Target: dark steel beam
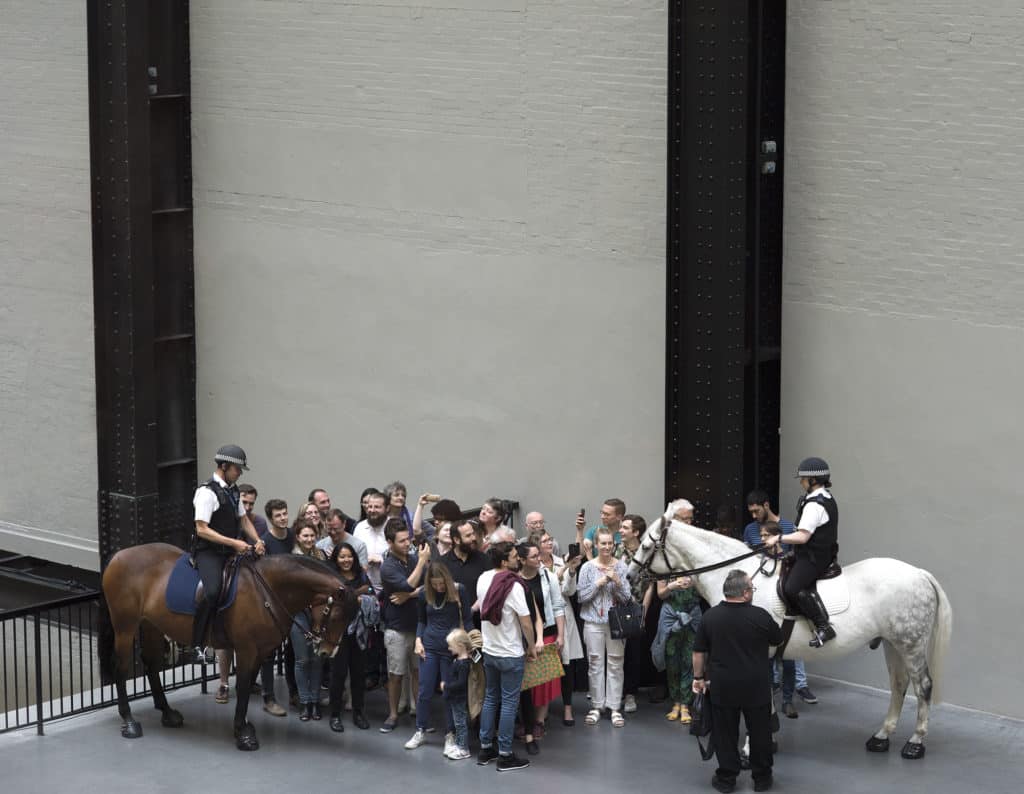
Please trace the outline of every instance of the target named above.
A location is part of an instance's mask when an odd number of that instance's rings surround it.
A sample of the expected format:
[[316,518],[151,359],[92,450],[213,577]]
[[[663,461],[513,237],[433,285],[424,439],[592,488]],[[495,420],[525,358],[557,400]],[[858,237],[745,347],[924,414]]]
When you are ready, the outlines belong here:
[[[188,114],[187,2],[91,0],[87,3],[91,158],[100,556],[103,566],[118,548],[169,537],[164,525],[164,470],[157,466],[166,455],[160,444],[168,414],[185,417],[171,431],[179,440],[169,458],[195,457],[191,193]],[[151,102],[152,86],[161,66],[154,66],[154,52],[173,82],[177,109],[165,110],[166,101]],[[177,391],[185,395],[186,408],[168,412],[166,403],[183,398],[165,394],[169,358],[177,365]],[[175,213],[154,220],[154,198],[163,199],[173,189]],[[179,350],[166,356],[158,336],[182,335]],[[160,321],[170,314],[180,319],[176,325]],[[167,271],[186,274],[175,282]],[[173,495],[175,505],[180,499],[180,485]]]
[[[712,526],[718,505],[741,510],[747,491],[773,468],[763,462],[778,457],[777,422],[778,384],[754,365],[779,345],[778,338],[758,329],[777,328],[780,302],[761,286],[781,274],[781,245],[776,259],[771,244],[762,252],[763,241],[774,234],[776,199],[781,213],[781,183],[762,184],[759,138],[767,112],[762,95],[764,52],[761,2],[704,1],[699,3],[672,0],[669,7],[666,405],[666,497],[686,496],[695,504],[698,524]],[[774,401],[776,419],[771,426],[771,411],[763,409]],[[775,431],[774,443],[767,442],[769,426]]]

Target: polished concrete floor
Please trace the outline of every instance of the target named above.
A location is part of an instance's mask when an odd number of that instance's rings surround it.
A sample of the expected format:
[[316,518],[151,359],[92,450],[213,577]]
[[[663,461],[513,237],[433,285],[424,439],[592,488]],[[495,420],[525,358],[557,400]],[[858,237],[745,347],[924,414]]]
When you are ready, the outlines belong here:
[[[368,694],[369,731],[357,731],[348,719],[344,734],[331,733],[326,721],[301,723],[293,712],[286,718],[269,717],[254,697],[252,716],[263,746],[256,754],[235,751],[229,728],[234,705],[219,705],[196,689],[171,693],[172,703],[186,716],[184,729],[161,729],[157,713],[140,701],[134,711],[146,730],[143,739],[122,740],[115,708],[47,726],[47,735],[39,738],[32,729],[0,737],[0,766],[4,791],[161,792],[245,791],[284,794],[327,786],[336,791],[461,792],[485,786],[493,792],[522,792],[525,785],[539,792],[628,792],[640,785],[653,791],[708,791],[714,763],[701,763],[694,739],[681,727],[664,721],[662,705],[649,705],[641,695],[640,709],[620,731],[606,721],[588,728],[582,723],[584,696],[578,696],[577,725],[568,729],[555,719],[530,769],[498,775],[493,764],[481,769],[474,761],[450,762],[441,757],[441,734],[430,734],[429,744],[410,752],[402,746],[413,730],[406,716],[394,734],[384,735],[377,730],[386,712],[383,692]],[[1024,723],[942,706],[934,711],[925,759],[914,762],[901,760],[898,749],[913,730],[909,702],[888,755],[868,754],[862,745],[883,717],[888,697],[878,692],[811,678],[821,702],[813,706],[799,704],[799,719],[784,719],[775,769],[776,790],[837,794],[849,792],[1014,793],[1024,792]],[[753,790],[749,775],[743,774],[737,790]]]

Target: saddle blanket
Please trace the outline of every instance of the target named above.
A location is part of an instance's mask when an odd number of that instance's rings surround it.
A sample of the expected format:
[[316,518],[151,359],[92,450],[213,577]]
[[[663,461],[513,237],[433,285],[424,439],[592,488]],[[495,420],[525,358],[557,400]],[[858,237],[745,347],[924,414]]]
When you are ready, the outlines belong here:
[[[836,615],[848,610],[851,602],[850,592],[847,583],[847,578],[844,573],[835,578],[817,581],[817,590],[830,616]],[[772,586],[758,589],[757,594],[765,593],[764,603],[758,603],[778,619],[782,619],[787,613],[786,607],[778,595],[777,588],[773,582]],[[761,600],[757,599],[755,603]]]
[[[189,564],[189,553],[183,553],[172,570],[168,583],[166,593],[166,604],[169,611],[179,614],[194,615],[196,611],[196,592],[200,583],[200,577],[198,571]],[[232,605],[236,597],[238,576],[234,575],[230,580],[227,593],[218,611],[223,611]]]

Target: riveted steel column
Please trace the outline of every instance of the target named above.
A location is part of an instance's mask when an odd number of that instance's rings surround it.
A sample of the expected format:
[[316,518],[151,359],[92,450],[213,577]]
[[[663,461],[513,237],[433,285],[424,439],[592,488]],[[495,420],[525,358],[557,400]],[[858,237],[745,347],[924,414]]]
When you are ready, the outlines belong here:
[[754,186],[760,172],[755,120],[758,112],[756,66],[759,3],[724,0],[697,2],[672,1],[669,8],[669,112],[667,266],[666,497],[688,497],[696,506],[698,524],[712,526],[718,505],[741,509],[746,491],[760,475],[757,454],[773,455],[750,429],[764,390],[754,390],[750,366],[754,306],[764,313],[778,310],[747,299],[754,280],[752,251],[760,245],[754,218]]
[[[120,547],[169,538],[160,467],[169,445],[188,467],[189,491],[194,482],[194,351],[192,329],[191,195],[187,90],[184,108],[168,112],[154,108],[161,66],[187,89],[187,3],[173,0],[88,0],[88,21],[95,339],[99,494],[99,545],[102,566]],[[185,351],[172,356],[177,363],[168,368],[161,340],[168,335],[162,317],[177,315],[187,331],[174,330],[171,336],[182,335]],[[174,36],[184,39],[184,70],[174,57],[160,59],[169,39]],[[171,210],[184,216],[173,225],[161,224],[155,219],[167,195],[173,195]],[[168,413],[168,395],[182,393],[188,406]],[[174,281],[167,273],[184,272],[184,286]],[[184,486],[173,492],[174,504],[180,503]],[[178,439],[176,445],[162,443],[168,433]],[[179,420],[168,427],[167,415]],[[187,156],[168,156],[169,149]],[[167,184],[184,187],[174,193]],[[174,521],[182,522],[180,507]]]
[[100,556],[103,565],[117,549],[149,539],[154,533],[157,498],[155,456],[155,424],[154,377],[151,354],[153,339],[152,246],[150,221],[149,126],[146,67],[146,4],[127,0],[92,0],[88,4],[90,112],[90,141],[92,172],[93,259],[96,357]]

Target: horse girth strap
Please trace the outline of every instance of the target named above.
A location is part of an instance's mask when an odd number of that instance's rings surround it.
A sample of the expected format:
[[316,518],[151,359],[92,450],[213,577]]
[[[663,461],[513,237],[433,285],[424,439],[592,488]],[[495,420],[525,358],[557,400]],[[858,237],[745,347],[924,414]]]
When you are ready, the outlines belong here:
[[778,661],[782,660],[785,651],[791,638],[795,623],[795,618],[786,617],[783,621],[781,628],[782,629],[783,639],[779,646],[777,646],[773,659]]

